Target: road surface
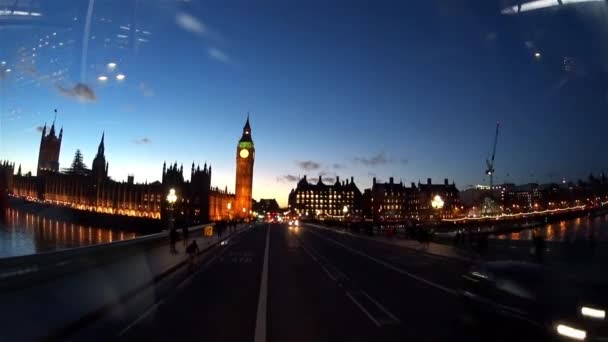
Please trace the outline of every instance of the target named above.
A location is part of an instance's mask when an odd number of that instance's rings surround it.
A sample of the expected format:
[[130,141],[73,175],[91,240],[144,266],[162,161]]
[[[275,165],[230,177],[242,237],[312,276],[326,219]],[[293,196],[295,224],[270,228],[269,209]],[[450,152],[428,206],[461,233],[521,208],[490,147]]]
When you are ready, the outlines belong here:
[[284,224],[258,224],[215,250],[200,261],[198,271],[168,291],[172,293],[160,303],[149,305],[147,309],[121,316],[121,320],[103,327],[103,333],[89,336],[107,338],[108,330],[114,329],[110,335],[126,340],[205,341],[413,341],[440,341],[459,340],[476,341],[521,339],[523,331],[506,327],[503,332],[465,329],[459,322],[462,310],[457,294],[462,273],[470,266],[467,261],[430,255],[414,249],[401,247],[304,225],[295,230]]

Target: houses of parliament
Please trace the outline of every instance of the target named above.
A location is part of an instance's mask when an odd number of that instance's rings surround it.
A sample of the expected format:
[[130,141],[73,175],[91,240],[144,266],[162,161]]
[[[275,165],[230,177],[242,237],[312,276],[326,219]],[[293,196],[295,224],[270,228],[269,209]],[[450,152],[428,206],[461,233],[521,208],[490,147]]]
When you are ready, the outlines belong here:
[[212,166],[205,163],[202,167],[192,163],[190,170],[190,179],[185,181],[183,165],[163,163],[162,180],[151,183],[134,183],[134,177],[130,175],[126,181],[119,182],[111,179],[108,175],[109,164],[106,159],[103,133],[90,169],[86,168],[82,162],[78,163],[79,151],[71,167],[60,170],[59,165],[63,128],[57,136],[54,122],[47,131],[46,123],[42,131],[36,175],[22,174],[20,165],[15,173],[15,163],[3,162],[0,166],[0,172],[9,196],[23,199],[29,201],[69,207],[75,209],[107,214],[165,220],[169,209],[165,199],[170,189],[175,189],[178,199],[173,208],[176,220],[185,224],[195,224],[227,219],[243,219],[251,216],[253,168],[255,153],[248,116],[242,135],[237,145],[236,158],[236,179],[235,194],[211,186]]

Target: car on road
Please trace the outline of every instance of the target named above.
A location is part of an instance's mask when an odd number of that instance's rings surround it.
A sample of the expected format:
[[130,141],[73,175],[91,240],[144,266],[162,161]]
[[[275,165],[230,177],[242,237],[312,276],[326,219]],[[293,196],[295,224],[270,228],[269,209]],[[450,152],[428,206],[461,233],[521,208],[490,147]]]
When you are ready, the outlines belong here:
[[518,325],[508,323],[519,323],[529,331],[537,333],[545,339],[599,341],[608,341],[608,327],[606,319],[607,302],[605,289],[601,290],[602,286],[586,282],[584,278],[539,264],[515,261],[496,261],[481,263],[472,267],[463,277],[464,283],[460,293],[463,304],[463,324],[492,327],[497,323],[500,328],[491,330],[496,334],[506,330],[517,329]]

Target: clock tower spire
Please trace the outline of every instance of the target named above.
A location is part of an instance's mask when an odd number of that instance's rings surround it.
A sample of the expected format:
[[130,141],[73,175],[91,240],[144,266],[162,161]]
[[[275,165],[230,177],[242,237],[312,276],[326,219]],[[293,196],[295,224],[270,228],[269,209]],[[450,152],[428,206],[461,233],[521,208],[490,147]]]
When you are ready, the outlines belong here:
[[236,180],[235,193],[236,201],[234,209],[234,213],[236,217],[246,218],[250,216],[252,197],[253,168],[255,156],[255,150],[252,138],[248,112],[246,123],[243,129],[242,136],[237,145],[236,166]]

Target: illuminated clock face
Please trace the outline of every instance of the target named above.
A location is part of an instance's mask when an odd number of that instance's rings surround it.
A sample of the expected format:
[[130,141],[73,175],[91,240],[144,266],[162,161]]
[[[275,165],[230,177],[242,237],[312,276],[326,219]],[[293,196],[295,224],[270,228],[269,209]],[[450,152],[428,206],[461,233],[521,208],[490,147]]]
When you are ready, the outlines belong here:
[[249,155],[249,151],[246,149],[241,149],[239,153],[240,157],[244,159],[248,157]]

